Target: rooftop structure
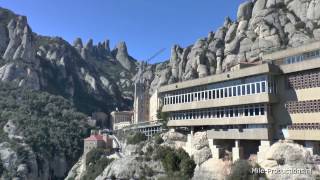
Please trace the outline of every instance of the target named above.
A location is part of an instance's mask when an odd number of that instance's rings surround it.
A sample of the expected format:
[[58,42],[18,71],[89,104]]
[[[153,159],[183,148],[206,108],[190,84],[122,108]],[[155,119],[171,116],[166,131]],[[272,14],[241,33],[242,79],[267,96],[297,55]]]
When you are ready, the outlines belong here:
[[105,133],[95,132],[97,131],[92,131],[90,136],[88,138],[84,139],[84,157],[86,157],[86,154],[93,149],[98,148],[109,149],[107,148],[111,149],[113,145],[113,139],[109,137],[109,135]]

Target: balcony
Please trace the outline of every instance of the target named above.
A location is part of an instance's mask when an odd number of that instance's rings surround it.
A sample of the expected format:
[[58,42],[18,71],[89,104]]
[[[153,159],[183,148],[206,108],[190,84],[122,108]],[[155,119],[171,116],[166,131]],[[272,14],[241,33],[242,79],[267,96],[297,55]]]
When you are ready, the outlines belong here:
[[229,125],[248,124],[267,124],[268,122],[268,117],[266,116],[255,116],[249,117],[251,116],[247,116],[245,117],[223,118],[214,118],[202,119],[182,120],[170,120],[167,125],[167,126],[171,127],[188,126],[201,126],[220,125]]
[[208,139],[237,139],[256,140],[268,140],[269,138],[269,132],[268,128],[253,128],[251,129],[241,129],[243,130],[237,129],[233,129],[221,130],[223,129],[215,130],[208,130],[207,133]]
[[206,100],[200,101],[196,101],[184,103],[176,104],[170,104],[164,105],[162,111],[164,112],[168,112],[186,110],[200,109],[209,108],[222,107],[240,105],[248,104],[265,103],[272,103],[277,102],[277,98],[275,95],[267,93],[258,93],[260,94],[256,94],[241,96],[228,97],[217,99]]

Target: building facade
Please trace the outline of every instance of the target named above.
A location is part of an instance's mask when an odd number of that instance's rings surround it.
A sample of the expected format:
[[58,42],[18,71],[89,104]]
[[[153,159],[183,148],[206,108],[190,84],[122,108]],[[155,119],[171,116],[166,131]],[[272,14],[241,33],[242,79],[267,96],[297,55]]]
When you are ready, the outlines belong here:
[[172,128],[186,127],[190,129],[191,135],[194,131],[201,130],[206,130],[213,156],[218,158],[220,153],[221,142],[230,142],[234,160],[242,157],[244,153],[253,153],[248,149],[240,147],[245,146],[254,145],[258,154],[258,158],[262,159],[265,148],[270,146],[275,141],[281,139],[290,139],[309,147],[315,152],[319,150],[320,133],[320,42],[315,42],[299,47],[280,51],[264,55],[263,60],[260,64],[240,64],[233,68],[233,71],[168,85],[159,88],[159,102],[163,112],[167,112],[169,116],[168,126]]
[[86,154],[93,149],[100,148],[106,149],[110,149],[112,148],[113,140],[114,139],[110,138],[108,134],[103,133],[103,134],[99,132],[93,131],[92,130],[90,137],[84,139],[84,157],[86,157]]
[[123,128],[131,125],[132,124],[133,116],[133,112],[131,111],[115,111],[111,112],[112,125],[114,131],[115,130],[121,129]]

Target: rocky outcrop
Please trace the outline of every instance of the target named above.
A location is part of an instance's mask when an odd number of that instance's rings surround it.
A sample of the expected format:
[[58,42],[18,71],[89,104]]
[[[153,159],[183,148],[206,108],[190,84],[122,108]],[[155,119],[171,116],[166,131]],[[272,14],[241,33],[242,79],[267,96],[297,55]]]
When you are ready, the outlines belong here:
[[[215,32],[210,32],[207,37],[198,39],[194,44],[184,48],[178,45],[174,45],[171,51],[170,63],[163,69],[155,70],[156,75],[153,79],[149,80],[152,87],[157,87],[161,84],[168,84],[197,78],[228,71],[234,66],[239,63],[260,61],[262,54],[289,47],[295,47],[312,41],[316,39],[320,39],[319,14],[316,10],[320,3],[315,0],[258,0],[254,1],[247,1],[239,5],[237,14],[237,18],[234,22],[228,17],[221,27]],[[150,90],[151,94],[155,90]]]
[[310,151],[305,148],[301,145],[294,143],[291,141],[279,141],[271,146],[265,155],[266,160],[265,160],[260,164],[262,168],[274,170],[280,170],[278,171],[289,169],[312,169],[312,173],[299,174],[299,173],[288,174],[284,173],[272,174],[273,173],[267,174],[269,179],[313,179],[320,174],[320,170],[318,166],[314,163],[314,157],[310,153]]
[[[0,8],[0,14],[2,14],[0,21],[0,60],[2,61],[0,69],[0,81],[13,82],[21,86],[37,90],[47,91],[51,93],[59,94],[69,99],[73,100],[80,110],[89,114],[98,109],[106,111],[108,113],[117,107],[121,109],[128,109],[132,101],[133,95],[133,83],[132,79],[136,72],[136,60],[129,55],[125,43],[120,43],[115,49],[111,50],[109,46],[109,39],[94,45],[93,40],[89,40],[85,45],[80,38],[77,38],[72,46],[64,40],[58,37],[47,37],[38,35],[32,32],[28,24],[26,17],[17,15],[8,10]],[[77,97],[86,97],[85,103],[83,102],[84,98]]]

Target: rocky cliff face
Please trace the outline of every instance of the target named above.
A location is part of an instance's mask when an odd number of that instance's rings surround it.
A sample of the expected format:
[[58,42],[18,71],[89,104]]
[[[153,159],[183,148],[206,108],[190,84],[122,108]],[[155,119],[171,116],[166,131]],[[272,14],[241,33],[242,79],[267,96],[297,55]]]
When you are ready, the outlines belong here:
[[123,108],[129,108],[132,98],[132,78],[136,71],[136,60],[129,56],[125,42],[121,42],[114,50],[110,50],[108,40],[94,45],[92,40],[89,40],[85,46],[80,38],[76,39],[73,46],[62,39],[57,37],[45,37],[33,33],[27,22],[27,18],[23,16],[19,16],[6,9],[0,9],[0,81],[6,81],[15,82],[20,86],[28,87],[34,89],[47,91],[54,94],[58,94],[72,100],[81,111],[88,113],[96,111],[101,111],[108,112],[116,107]]
[[237,17],[234,21],[227,17],[221,27],[215,32],[210,32],[207,37],[201,38],[188,47],[183,48],[178,45],[172,46],[170,61],[160,65],[153,69],[154,76],[149,80],[151,84],[150,94],[160,85],[172,83],[202,77],[227,71],[233,66],[241,62],[256,62],[260,60],[262,54],[289,47],[295,47],[305,43],[320,39],[320,14],[319,12],[320,2],[316,0],[255,0],[242,3],[238,8]]

